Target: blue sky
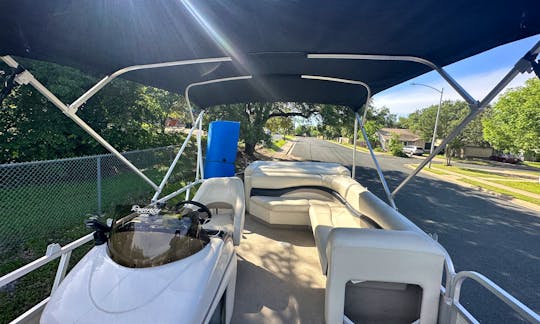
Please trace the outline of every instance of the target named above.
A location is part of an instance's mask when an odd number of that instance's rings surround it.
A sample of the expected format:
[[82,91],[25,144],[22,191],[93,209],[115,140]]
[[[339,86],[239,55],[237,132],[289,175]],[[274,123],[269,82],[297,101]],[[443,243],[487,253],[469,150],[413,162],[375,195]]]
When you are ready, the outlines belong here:
[[[464,87],[475,99],[479,100],[483,98],[511,68],[536,42],[540,41],[540,36],[538,35],[512,43],[504,45],[453,64],[444,67],[446,71]],[[435,72],[430,72],[423,75],[393,87],[374,96],[373,100],[376,107],[386,106],[394,113],[400,116],[405,116],[417,110],[438,103],[440,94],[435,91],[426,87],[410,85],[412,82],[425,84],[439,89],[444,88],[443,100],[456,100],[462,98]],[[520,74],[507,88],[513,88],[523,85],[526,80],[534,76],[534,74]]]

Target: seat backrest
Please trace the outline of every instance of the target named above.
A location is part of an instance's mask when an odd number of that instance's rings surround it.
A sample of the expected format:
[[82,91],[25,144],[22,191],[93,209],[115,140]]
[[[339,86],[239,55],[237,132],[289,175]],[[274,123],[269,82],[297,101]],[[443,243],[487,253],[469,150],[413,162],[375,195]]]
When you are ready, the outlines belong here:
[[197,201],[207,205],[210,204],[217,204],[221,203],[232,206],[234,218],[233,217],[234,226],[233,241],[235,245],[239,245],[244,227],[245,213],[245,203],[244,188],[242,180],[236,177],[222,177],[220,178],[211,178],[204,181],[193,198],[194,201]]
[[271,189],[279,189],[300,186],[323,186],[322,179],[323,175],[341,175],[350,177],[350,173],[348,169],[336,163],[310,162],[294,162],[256,161],[247,166],[244,172],[244,176],[245,196],[248,198],[245,204],[249,204],[249,199],[252,188]]
[[[337,323],[343,321],[345,296],[345,287],[349,281],[358,282],[393,283],[417,285],[422,289],[420,315],[420,323],[427,324],[436,324],[439,303],[440,287],[443,270],[445,254],[444,248],[427,236],[413,231],[399,231],[357,228],[334,228],[330,232],[326,249],[328,264],[325,309],[326,323]],[[389,304],[379,303],[383,309],[393,308]],[[400,300],[396,300],[396,309],[399,309]],[[385,299],[383,290],[381,298]]]

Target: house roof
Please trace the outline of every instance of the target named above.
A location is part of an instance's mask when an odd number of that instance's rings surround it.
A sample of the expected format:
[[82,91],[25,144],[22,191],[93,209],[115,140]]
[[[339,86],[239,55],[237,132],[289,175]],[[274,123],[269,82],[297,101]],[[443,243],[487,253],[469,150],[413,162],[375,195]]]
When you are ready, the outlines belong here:
[[386,140],[391,138],[392,134],[398,134],[401,141],[415,141],[423,139],[419,136],[419,135],[408,129],[390,128],[382,128],[377,132]]

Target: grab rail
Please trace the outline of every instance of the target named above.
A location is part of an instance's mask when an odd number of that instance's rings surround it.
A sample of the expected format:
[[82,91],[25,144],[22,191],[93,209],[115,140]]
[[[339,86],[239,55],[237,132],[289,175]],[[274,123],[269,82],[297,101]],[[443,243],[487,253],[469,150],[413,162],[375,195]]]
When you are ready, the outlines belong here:
[[[537,314],[532,310],[485,276],[477,272],[471,271],[462,271],[457,273],[453,279],[450,292],[450,296],[452,299],[452,306],[464,317],[472,323],[477,323],[477,320],[461,305],[459,301],[461,293],[461,289],[463,282],[467,279],[471,279],[473,280],[485,288],[500,300],[509,306],[525,320],[531,323],[540,323],[540,315]],[[450,319],[451,323],[455,323],[457,314],[453,312]]]
[[[60,257],[61,259],[58,266],[54,282],[51,290],[51,294],[57,289],[60,283],[64,279],[68,266],[72,251],[93,240],[93,233],[90,233],[62,247],[58,243],[48,244],[45,256],[38,259],[1,277],[0,278],[0,288],[1,288],[35,270]],[[21,315],[15,320],[12,322],[24,322],[25,319],[33,315],[33,313],[40,310],[48,300],[47,298]]]
[[[56,243],[50,244],[47,248],[46,255],[28,264],[5,275],[0,278],[0,288],[16,280],[50,262],[69,253],[73,250],[89,242],[93,239],[93,232],[87,235],[80,238],[79,239],[68,244],[63,247]],[[68,263],[66,262],[66,268]]]

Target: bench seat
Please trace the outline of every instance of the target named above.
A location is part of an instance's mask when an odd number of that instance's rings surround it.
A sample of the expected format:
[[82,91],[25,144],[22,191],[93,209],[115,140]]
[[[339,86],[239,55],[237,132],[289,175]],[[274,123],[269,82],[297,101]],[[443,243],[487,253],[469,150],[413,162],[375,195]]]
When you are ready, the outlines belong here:
[[299,225],[310,226],[309,213],[310,206],[315,205],[334,206],[340,204],[329,200],[325,200],[321,198],[317,199],[313,199],[290,196],[272,197],[274,196],[252,196],[250,200],[251,202],[249,209],[251,214],[256,216],[267,224],[276,225]]
[[328,265],[327,261],[326,248],[329,235],[334,228],[373,228],[371,224],[351,213],[347,207],[343,206],[335,206],[320,204],[315,204],[310,206],[309,213],[310,222],[319,256],[322,272],[326,274]]

